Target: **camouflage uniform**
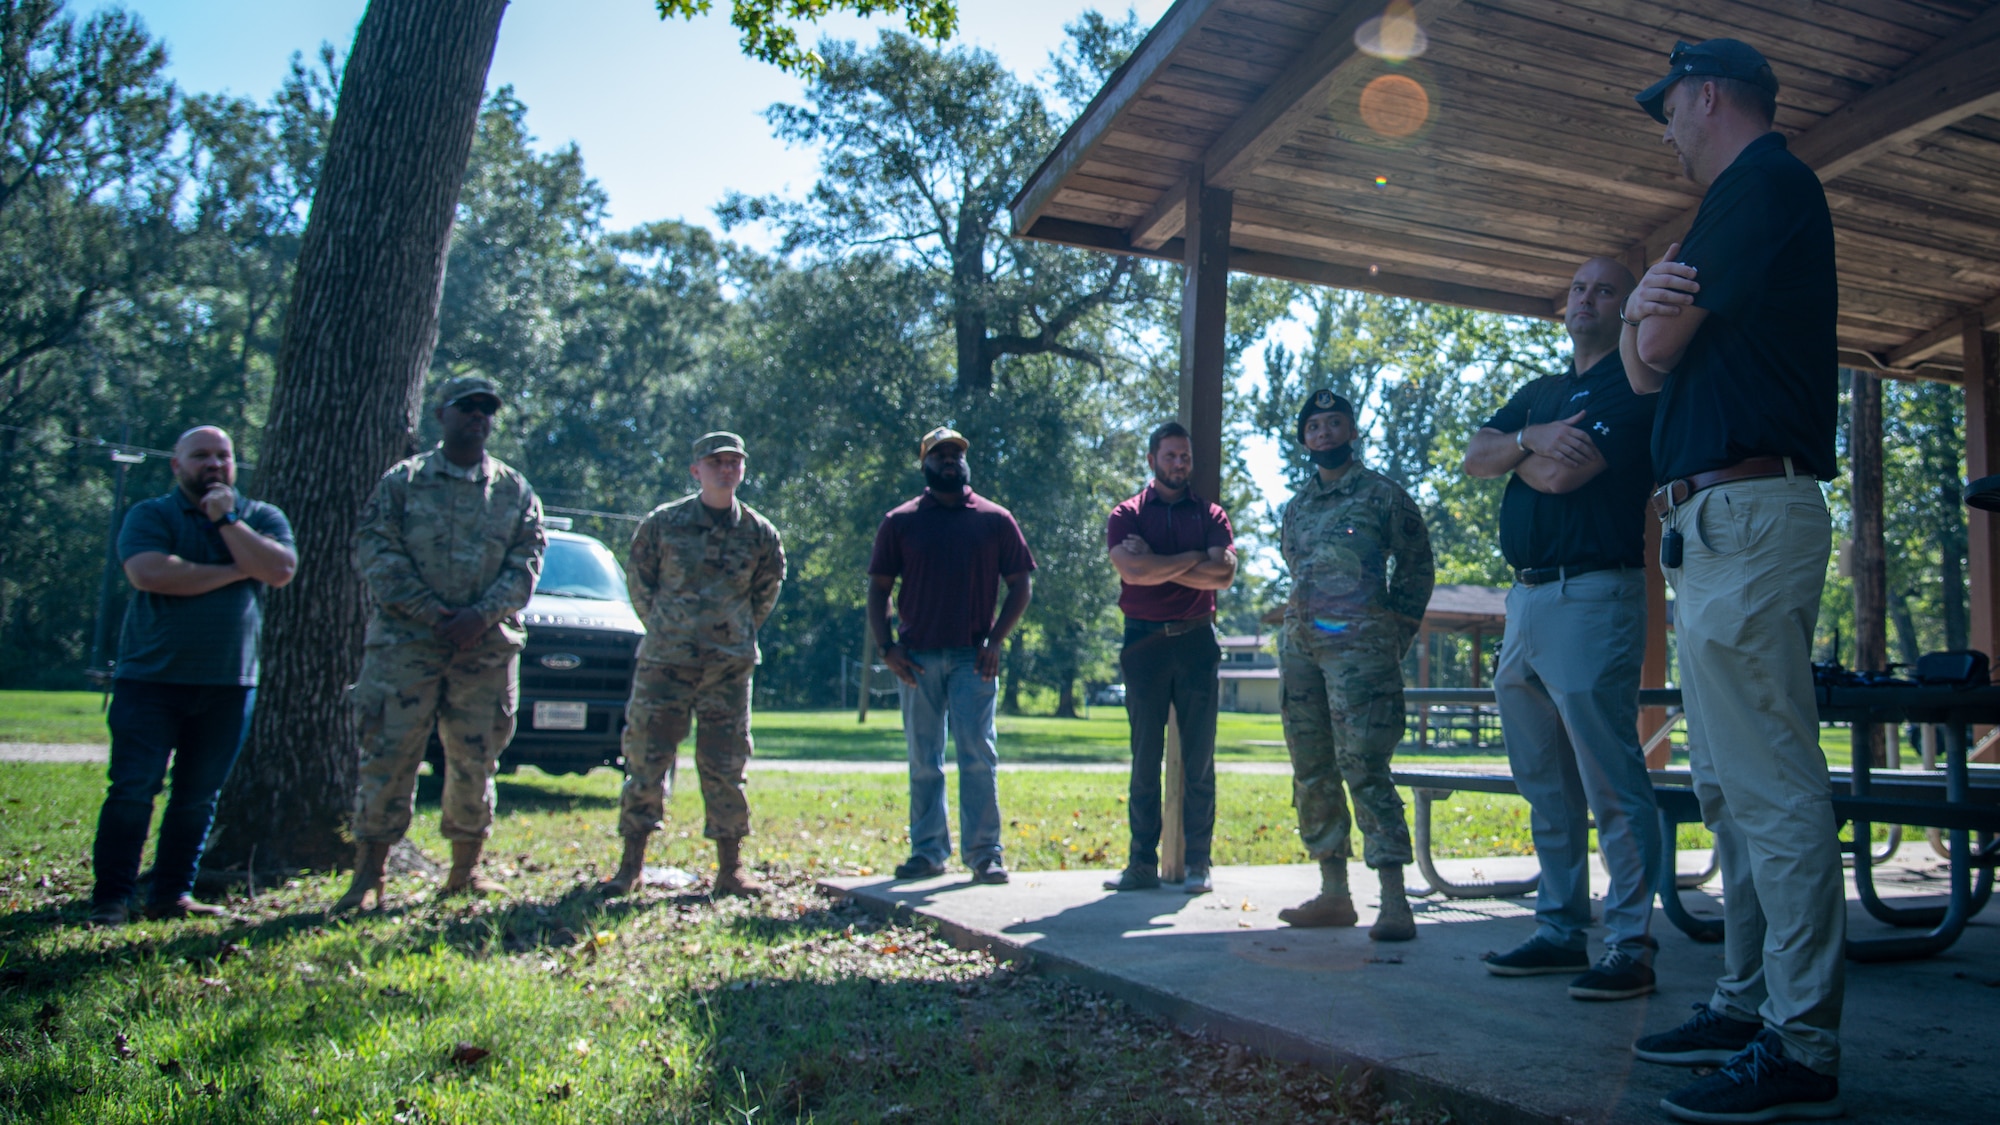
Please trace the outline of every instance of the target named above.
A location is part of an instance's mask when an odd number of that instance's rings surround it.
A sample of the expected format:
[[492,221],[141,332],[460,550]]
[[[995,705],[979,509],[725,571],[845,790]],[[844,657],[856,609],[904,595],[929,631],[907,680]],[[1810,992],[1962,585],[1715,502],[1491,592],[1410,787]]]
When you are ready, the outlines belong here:
[[774,606],[786,571],[780,535],[768,520],[738,500],[727,518],[718,523],[696,494],[654,509],[636,532],[629,553],[628,578],[635,606],[648,630],[639,650],[622,749],[627,777],[621,790],[619,832],[629,839],[660,830],[676,769],[678,746],[689,731],[691,717],[699,721],[694,754],[706,810],[705,836],[730,841],[750,833],[743,777],[751,753],[750,718],[752,675],[760,658],[756,633]]
[[[499,757],[514,735],[518,694],[518,656],[527,636],[519,615],[540,572],[546,542],[540,502],[523,475],[489,455],[471,469],[455,465],[436,449],[392,466],[362,511],[357,541],[358,563],[376,606],[367,628],[364,664],[352,694],[360,736],[359,774],[352,831],[359,841],[394,842],[406,833],[412,815],[416,773],[433,729],[439,731],[447,762],[442,805],[442,835],[451,841],[481,841],[489,834],[494,802],[493,781]],[[479,609],[489,626],[475,646],[462,651],[435,636],[432,627],[463,606]]]
[[1300,836],[1313,859],[1347,859],[1351,853],[1351,821],[1342,790],[1342,779],[1351,793],[1364,838],[1364,859],[1369,867],[1408,863],[1412,854],[1402,800],[1390,778],[1390,760],[1405,728],[1401,662],[1427,607],[1435,576],[1427,530],[1413,500],[1387,477],[1357,464],[1328,485],[1316,473],[1284,507],[1280,547],[1292,578],[1292,591],[1280,640],[1283,727],[1293,764]]

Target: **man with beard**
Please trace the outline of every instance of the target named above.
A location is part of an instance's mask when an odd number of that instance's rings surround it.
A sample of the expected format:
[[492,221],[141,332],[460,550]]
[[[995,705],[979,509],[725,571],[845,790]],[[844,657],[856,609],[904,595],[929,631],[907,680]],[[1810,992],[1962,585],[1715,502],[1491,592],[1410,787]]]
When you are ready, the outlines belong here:
[[127,921],[155,801],[171,768],[172,788],[160,829],[147,918],[223,915],[223,909],[195,901],[190,894],[220,793],[242,744],[257,693],[263,591],[290,583],[297,563],[291,526],[279,508],[237,494],[232,441],[222,429],[201,425],[178,439],[170,463],[177,487],[165,495],[133,505],[119,534],[118,551],[134,591],[121,633],[108,721],[111,738],[109,788],[100,813],[93,852],[95,882],[90,920],[111,927]]
[[1230,586],[1236,570],[1232,528],[1222,507],[1194,494],[1189,484],[1194,463],[1188,431],[1179,422],[1167,422],[1151,433],[1147,461],[1154,477],[1138,494],[1114,507],[1106,524],[1109,556],[1121,579],[1120,608],[1126,619],[1120,661],[1125,681],[1132,761],[1129,791],[1131,846],[1127,868],[1105,888],[1120,891],[1159,887],[1157,848],[1162,834],[1161,771],[1169,709],[1177,721],[1182,750],[1186,894],[1211,891],[1210,850],[1215,810],[1214,747],[1219,696],[1217,673],[1221,653],[1215,635],[1216,591]]
[[[1469,440],[1465,472],[1488,479],[1510,474],[1500,516],[1501,549],[1516,576],[1507,598],[1506,630],[1494,683],[1513,778],[1532,809],[1531,825],[1540,871],[1535,934],[1514,949],[1485,957],[1487,971],[1499,976],[1570,975],[1573,999],[1624,1000],[1654,991],[1652,903],[1662,851],[1654,792],[1637,737],[1637,701],[1645,640],[1645,498],[1653,486],[1649,448],[1655,398],[1633,393],[1619,357],[1617,311],[1636,283],[1628,269],[1606,258],[1593,258],[1578,268],[1568,293],[1565,323],[1575,348],[1570,372],[1529,381]],[[1607,952],[1593,968],[1585,951],[1592,916],[1589,889],[1589,833],[1592,813],[1610,883],[1603,902]]]
[[[1029,603],[1035,561],[1011,512],[972,492],[965,456],[969,443],[956,430],[941,426],[923,435],[919,457],[927,486],[922,495],[888,512],[879,526],[869,563],[868,622],[884,661],[903,683],[903,716],[910,772],[911,856],[894,870],[898,880],[940,876],[951,851],[943,771],[944,740],[947,722],[957,749],[961,823],[961,857],[979,883],[1006,883],[996,783],[995,716],[996,684],[1003,644]],[[901,636],[891,636],[887,603],[900,578],[897,605]],[[1001,584],[1008,592],[995,620],[995,606]]]
[[[1404,891],[1403,869],[1413,856],[1403,804],[1390,775],[1390,761],[1405,729],[1401,661],[1421,624],[1434,584],[1434,562],[1425,525],[1411,497],[1385,475],[1363,467],[1353,455],[1354,409],[1342,396],[1320,389],[1301,406],[1295,431],[1316,469],[1282,511],[1281,550],[1292,581],[1280,641],[1283,730],[1294,769],[1294,798],[1302,843],[1320,866],[1321,891],[1314,899],[1279,912],[1279,919],[1294,927],[1340,927],[1358,923],[1347,875],[1352,828],[1357,820],[1364,839],[1364,862],[1379,874],[1381,907],[1368,936],[1377,941],[1412,940],[1417,931]],[[1351,820],[1342,784],[1355,805]]]
[[691,468],[700,491],[654,509],[634,534],[627,562],[633,603],[647,629],[638,653],[622,746],[627,778],[621,791],[619,829],[625,845],[621,865],[602,887],[605,895],[627,894],[642,878],[647,837],[661,829],[676,770],[678,748],[696,719],[695,761],[705,809],[705,835],[716,842],[718,866],[712,890],[721,895],[757,895],[765,886],[744,870],[739,847],[751,829],[743,781],[752,749],[750,730],[753,673],[761,658],[756,635],[777,601],[787,566],[779,533],[766,518],[736,497],[748,457],[741,437],[718,430],[695,440]]
[[1837,473],[1837,287],[1834,233],[1823,186],[1772,127],[1778,81],[1762,54],[1737,39],[1677,44],[1666,75],[1636,96],[1705,195],[1687,235],[1650,268],[1625,306],[1620,350],[1634,390],[1660,396],[1652,446],[1664,569],[1676,592],[1675,622],[1695,792],[1716,841],[1725,899],[1724,976],[1690,1021],[1634,1043],[1638,1058],[1667,1065],[1721,1067],[1662,1100],[1670,1115],[1697,1121],[1766,1121],[1837,1116],[1846,919],[1842,863],[1809,663],[1830,548],[1830,516],[1819,484]]
[[446,382],[435,401],[443,438],[438,448],[391,466],[364,507],[357,536],[357,560],[376,607],[366,631],[364,663],[352,693],[361,743],[352,831],[358,843],[353,884],[333,908],[334,914],[361,907],[372,892],[379,906],[386,854],[410,827],[417,770],[434,729],[444,747],[446,763],[442,800],[442,834],[451,843],[452,864],[441,894],[500,894],[505,888],[474,873],[484,842],[491,830],[498,759],[515,734],[519,655],[527,635],[520,617],[539,574],[546,545],[541,503],[523,475],[485,452],[502,399],[492,381],[465,375]]

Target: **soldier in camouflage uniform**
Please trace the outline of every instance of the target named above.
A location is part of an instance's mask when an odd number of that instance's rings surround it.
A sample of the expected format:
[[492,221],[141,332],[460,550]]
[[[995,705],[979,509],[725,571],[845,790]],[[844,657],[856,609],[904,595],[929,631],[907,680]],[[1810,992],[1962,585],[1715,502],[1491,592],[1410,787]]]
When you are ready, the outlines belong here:
[[1294,770],[1300,836],[1321,869],[1322,893],[1302,905],[1281,911],[1280,918],[1293,926],[1349,926],[1358,920],[1347,884],[1351,823],[1342,783],[1351,797],[1364,839],[1364,859],[1380,878],[1383,902],[1370,938],[1407,941],[1417,934],[1403,888],[1403,867],[1412,856],[1403,803],[1390,777],[1390,760],[1405,728],[1401,660],[1416,634],[1434,584],[1434,565],[1426,527],[1412,499],[1390,479],[1352,460],[1353,409],[1344,398],[1324,389],[1310,397],[1300,411],[1296,432],[1319,468],[1283,511],[1281,547],[1293,583],[1280,640],[1283,727]]
[[376,605],[366,632],[364,664],[351,692],[361,741],[353,830],[358,846],[353,884],[333,908],[336,913],[360,907],[372,891],[379,905],[384,864],[390,847],[406,833],[412,816],[416,775],[434,728],[446,751],[441,833],[451,842],[452,867],[442,892],[489,894],[504,890],[474,870],[492,821],[497,761],[515,733],[519,656],[527,635],[520,617],[539,574],[546,542],[539,499],[523,475],[484,452],[501,400],[493,383],[481,377],[459,377],[442,386],[435,412],[444,432],[440,447],[392,466],[362,510],[357,538],[358,564]]
[[702,490],[653,510],[634,535],[627,564],[634,604],[648,630],[639,651],[623,739],[626,779],[621,793],[619,829],[625,845],[619,870],[603,884],[605,894],[627,894],[641,878],[647,836],[661,827],[676,768],[678,746],[688,733],[691,717],[699,722],[694,755],[706,811],[704,835],[716,841],[719,866],[713,889],[720,894],[757,894],[764,887],[742,869],[739,841],[750,832],[743,777],[752,749],[750,725],[752,675],[760,657],[756,634],[776,603],[786,570],[780,535],[767,519],[735,498],[747,458],[740,436],[716,431],[694,442],[692,471]]

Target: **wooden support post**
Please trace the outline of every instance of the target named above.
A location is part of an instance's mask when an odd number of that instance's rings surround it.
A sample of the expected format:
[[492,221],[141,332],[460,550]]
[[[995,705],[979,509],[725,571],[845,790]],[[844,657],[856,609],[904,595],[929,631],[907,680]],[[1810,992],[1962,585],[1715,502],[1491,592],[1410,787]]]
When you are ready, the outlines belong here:
[[[1887,631],[1886,555],[1884,532],[1884,475],[1881,383],[1877,377],[1859,370],[1850,372],[1850,471],[1853,547],[1850,567],[1855,609],[1855,671],[1884,671],[1888,662]],[[1893,729],[1870,723],[1855,728],[1865,733],[1866,750],[1873,766],[1887,765],[1883,735]],[[1857,742],[1853,752],[1862,754],[1864,747]]]
[[[1640,683],[1641,689],[1664,688],[1667,684],[1667,638],[1666,583],[1659,562],[1660,521],[1649,510],[1643,518],[1646,539],[1644,564],[1645,574],[1646,629]],[[1669,720],[1666,708],[1650,707],[1639,710],[1638,737],[1642,748]],[[1672,748],[1670,740],[1664,740],[1647,757],[1647,768],[1660,769],[1668,766]]]
[[[1961,324],[1964,366],[1966,461],[1968,481],[2000,472],[2000,372],[1996,372],[1996,358],[2000,358],[2000,336],[1986,331],[1979,315],[1969,315]],[[2000,522],[1995,513],[1968,509],[1968,561],[1970,596],[1969,646],[1993,657],[2000,642]],[[1981,754],[1979,760],[1994,760],[1995,747]]]
[[[1229,256],[1233,197],[1229,191],[1207,188],[1198,169],[1188,184],[1179,386],[1180,420],[1188,429],[1194,462],[1193,491],[1212,501],[1219,500],[1222,459],[1222,427]],[[1182,751],[1175,718],[1170,714],[1165,755],[1160,877],[1168,882],[1185,879],[1185,846],[1181,802]]]

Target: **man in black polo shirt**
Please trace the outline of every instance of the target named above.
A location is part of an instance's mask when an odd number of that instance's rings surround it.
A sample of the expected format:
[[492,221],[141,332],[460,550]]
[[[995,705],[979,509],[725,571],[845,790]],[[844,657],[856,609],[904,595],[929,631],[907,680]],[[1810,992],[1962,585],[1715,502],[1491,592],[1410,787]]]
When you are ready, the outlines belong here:
[[[1536,379],[1519,390],[1470,440],[1463,468],[1473,477],[1492,478],[1511,472],[1501,512],[1501,546],[1517,578],[1508,596],[1506,630],[1494,682],[1512,774],[1532,810],[1531,827],[1541,871],[1536,900],[1537,931],[1519,947],[1484,959],[1489,972],[1503,976],[1573,974],[1569,995],[1584,1000],[1621,1000],[1653,992],[1652,900],[1662,849],[1652,785],[1636,736],[1637,698],[1645,638],[1643,519],[1653,480],[1648,449],[1656,399],[1633,393],[1618,355],[1618,311],[1636,283],[1628,269],[1611,259],[1592,258],[1578,269],[1568,293],[1565,323],[1575,348],[1570,373]],[[1588,857],[1591,814],[1610,881],[1604,901],[1607,954],[1592,968],[1586,954],[1586,932],[1592,921]]]
[[1621,353],[1635,391],[1660,394],[1653,446],[1663,561],[1676,592],[1676,629],[1695,789],[1716,838],[1725,890],[1725,971],[1712,998],[1682,1027],[1637,1041],[1634,1052],[1650,1062],[1722,1067],[1662,1101],[1669,1114],[1699,1121],[1761,1121],[1836,1115],[1846,919],[1841,860],[1810,672],[1810,649],[1830,546],[1830,520],[1818,483],[1835,475],[1837,296],[1832,223],[1820,183],[1771,127],[1778,82],[1760,53],[1739,41],[1723,39],[1676,47],[1667,76],[1637,96],[1706,194],[1688,235],[1651,267],[1622,312]]
[[134,591],[122,628],[108,720],[111,739],[108,792],[101,810],[93,851],[93,923],[110,927],[126,922],[156,797],[172,770],[172,787],[159,834],[147,917],[170,918],[225,913],[189,896],[221,790],[240,749],[256,696],[263,593],[290,582],[297,562],[290,525],[279,508],[238,495],[232,442],[219,428],[202,426],[180,436],[170,463],[177,486],[165,495],[133,505],[117,540],[119,556]]

